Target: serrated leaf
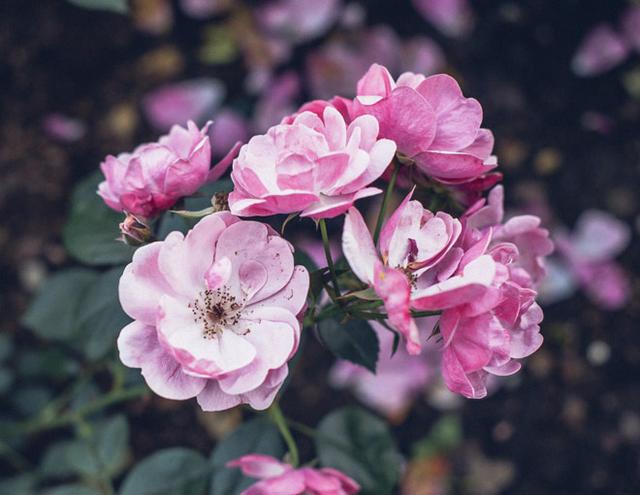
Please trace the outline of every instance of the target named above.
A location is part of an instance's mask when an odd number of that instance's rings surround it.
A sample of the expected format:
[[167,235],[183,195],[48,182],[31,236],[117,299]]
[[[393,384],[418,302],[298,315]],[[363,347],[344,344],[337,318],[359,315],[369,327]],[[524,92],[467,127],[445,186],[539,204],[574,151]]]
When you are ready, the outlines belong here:
[[377,417],[359,408],[349,407],[334,411],[324,418],[318,426],[315,442],[318,455],[322,465],[335,468],[354,478],[362,487],[361,495],[387,495],[392,493],[399,476],[400,458],[387,424]]
[[204,493],[210,472],[210,466],[206,459],[196,451],[179,447],[162,450],[151,455],[135,466],[125,479],[118,495],[199,495]]
[[213,466],[213,473],[210,491],[210,495],[236,495],[256,481],[245,477],[239,469],[230,469],[226,467],[226,463],[247,454],[254,453],[269,455],[280,459],[286,451],[283,442],[277,429],[266,417],[257,417],[241,425],[234,431],[218,443],[211,456],[211,462]]
[[65,440],[49,446],[40,463],[40,473],[43,477],[55,479],[67,478],[75,474],[76,471],[72,463],[70,463],[68,453],[73,447],[77,440]]
[[74,336],[76,329],[76,316],[81,301],[89,286],[98,279],[98,274],[91,270],[79,268],[72,268],[58,273],[49,278],[42,286],[23,319],[23,324],[39,336],[47,339],[64,340]]
[[100,173],[96,172],[79,183],[74,190],[72,197],[70,214],[63,231],[63,237],[64,245],[72,256],[81,262],[90,265],[104,265],[125,263],[130,260],[134,249],[117,240],[120,235],[119,224],[122,220],[123,214],[110,209],[96,193],[98,185],[103,178]]
[[92,361],[97,360],[115,348],[115,343],[119,331],[131,321],[121,308],[118,296],[118,286],[120,277],[123,271],[123,267],[118,267],[101,274],[88,289],[82,300],[77,317],[77,333],[78,337],[76,346]]
[[364,367],[375,373],[379,352],[379,343],[377,335],[366,320],[350,320],[343,324],[334,319],[327,319],[321,321],[318,325],[318,332],[322,341],[336,357],[347,360]]

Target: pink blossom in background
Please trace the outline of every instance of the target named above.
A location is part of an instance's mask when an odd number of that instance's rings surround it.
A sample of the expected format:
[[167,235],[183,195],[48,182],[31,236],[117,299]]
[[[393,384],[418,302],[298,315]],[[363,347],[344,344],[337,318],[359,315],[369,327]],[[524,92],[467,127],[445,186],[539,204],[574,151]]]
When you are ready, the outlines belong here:
[[471,30],[474,23],[473,14],[468,0],[412,0],[416,9],[426,20],[432,24],[445,35],[456,38],[466,36]]
[[574,233],[569,233],[564,230],[558,230],[554,236],[559,256],[555,258],[550,275],[541,288],[543,302],[551,303],[570,296],[578,285],[582,286],[589,297],[602,308],[612,310],[619,309],[627,303],[630,295],[630,283],[627,275],[613,259],[628,246],[630,239],[630,229],[627,225],[606,212],[595,210],[587,210],[579,217]]
[[172,6],[169,0],[153,0],[145,2],[140,2],[135,4],[133,10],[133,17],[136,27],[142,31],[154,35],[159,35],[168,32],[172,27],[174,19]]
[[169,134],[161,137],[158,142],[142,144],[131,153],[123,153],[117,156],[108,155],[100,166],[106,180],[99,184],[98,193],[109,207],[115,210],[134,214],[146,218],[153,217],[170,208],[180,198],[194,193],[207,182],[216,180],[225,172],[234,156],[235,149],[211,169],[211,147],[207,132],[208,124],[200,130],[191,120],[186,129],[179,126],[173,126]]
[[181,6],[186,15],[198,19],[204,19],[222,13],[230,7],[232,0],[180,0]]
[[[309,236],[301,236],[300,239],[295,242],[298,250],[305,253],[317,267],[324,267],[327,263],[322,241]],[[330,251],[333,260],[338,260],[342,255],[340,243],[338,239],[333,238],[329,240]]]
[[[439,365],[439,356],[434,349],[418,356],[410,355],[400,346],[394,355],[392,355],[394,337],[392,332],[376,322],[370,322],[378,337],[380,348],[375,374],[362,367],[347,361],[338,361],[331,370],[329,381],[335,387],[352,389],[357,399],[393,420],[401,420],[417,397],[425,393],[427,385],[434,379]],[[430,317],[417,320],[421,341],[427,341],[438,318]]]
[[628,45],[640,53],[640,5],[632,5],[624,13],[621,20],[621,29]]
[[329,41],[320,48],[309,55],[306,61],[306,74],[312,95],[317,98],[330,98],[336,95],[351,97],[355,96],[357,82],[373,62],[386,66],[394,73],[410,71],[428,74],[434,73],[444,66],[444,56],[439,46],[427,37],[416,37],[404,42],[387,26],[374,26],[363,32],[357,32],[353,38],[336,38]]
[[304,306],[309,285],[308,273],[302,266],[294,266],[292,246],[265,224],[239,220],[225,211],[205,217],[185,236],[178,232],[171,232],[164,241],[151,243],[138,249],[121,277],[119,291],[121,306],[134,321],[121,331],[118,341],[121,362],[129,367],[140,368],[149,387],[160,396],[176,401],[195,397],[204,411],[219,411],[245,403],[256,409],[267,409],[288,374],[287,362],[297,350],[300,334],[298,315]]
[[496,158],[492,154],[494,139],[490,130],[480,128],[482,120],[482,108],[476,99],[464,97],[458,83],[450,76],[443,74],[426,77],[420,74],[404,73],[395,81],[385,67],[374,64],[358,83],[358,96],[354,99],[352,110],[353,116],[368,114],[374,116],[380,121],[380,136],[394,140],[398,147],[398,152],[412,160],[421,172],[441,182],[451,184],[472,183],[497,166]]
[[270,0],[257,9],[255,17],[261,28],[270,35],[286,39],[293,43],[305,42],[322,35],[329,30],[339,17],[341,10],[341,0],[324,0],[319,2],[315,0]]
[[242,492],[240,495],[351,495],[359,493],[360,487],[355,481],[334,468],[315,468],[305,467],[297,469],[270,456],[255,454],[250,454],[227,463],[227,467],[240,468],[245,476],[261,480]]
[[577,49],[572,61],[572,67],[575,74],[582,77],[586,77],[597,76],[610,70],[620,64],[627,58],[629,51],[628,45],[624,38],[608,24],[600,24],[591,30],[582,41]]
[[255,106],[254,112],[252,130],[256,133],[263,133],[271,127],[277,124],[287,115],[292,113],[296,107],[296,102],[301,90],[300,78],[295,72],[289,71],[279,76],[270,82],[264,90]]
[[159,130],[164,131],[176,124],[184,125],[190,120],[201,123],[207,120],[221,103],[225,95],[225,86],[216,79],[202,78],[166,85],[154,90],[145,97],[142,103],[145,116],[152,125]]
[[368,186],[380,176],[389,164],[395,152],[395,143],[386,139],[378,139],[378,124],[375,118],[366,116],[355,119],[347,126],[341,114],[334,107],[325,107],[322,118],[311,112],[300,113],[291,124],[280,124],[273,127],[264,135],[255,136],[241,149],[238,157],[234,162],[231,176],[234,183],[234,190],[229,196],[230,209],[234,214],[242,216],[264,216],[276,214],[300,213],[304,217],[310,217],[315,219],[335,217],[343,213],[358,199],[380,193],[379,189]]
[[60,113],[50,113],[45,116],[42,121],[42,126],[45,132],[54,139],[65,142],[74,142],[80,140],[86,133],[86,126],[82,121]]
[[401,66],[398,72],[410,72],[428,75],[434,74],[443,68],[445,64],[445,58],[440,46],[431,39],[423,36],[408,39],[404,44],[401,61]]
[[223,108],[215,114],[213,122],[209,130],[209,134],[211,142],[212,154],[215,157],[223,157],[237,142],[244,143],[248,140],[248,124],[242,115],[231,109],[227,108]]

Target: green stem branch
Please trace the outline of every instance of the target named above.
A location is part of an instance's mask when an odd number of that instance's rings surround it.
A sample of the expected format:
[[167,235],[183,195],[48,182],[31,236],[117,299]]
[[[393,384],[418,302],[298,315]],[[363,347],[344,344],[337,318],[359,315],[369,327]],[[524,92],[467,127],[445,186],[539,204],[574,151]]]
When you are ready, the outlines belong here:
[[341,294],[338,282],[330,247],[326,223],[325,219],[319,219],[319,225],[320,229],[323,243],[324,250],[334,289],[336,298],[340,298]]
[[297,446],[290,431],[285,418],[281,410],[278,402],[275,400],[268,410],[269,416],[278,428],[286,444],[289,452],[290,462],[293,467],[297,467],[299,463],[299,456]]
[[393,170],[389,183],[385,192],[379,213],[374,233],[373,239],[375,244],[377,244],[380,233],[385,216],[389,200],[394,188],[398,173],[400,167],[396,164],[392,164]]

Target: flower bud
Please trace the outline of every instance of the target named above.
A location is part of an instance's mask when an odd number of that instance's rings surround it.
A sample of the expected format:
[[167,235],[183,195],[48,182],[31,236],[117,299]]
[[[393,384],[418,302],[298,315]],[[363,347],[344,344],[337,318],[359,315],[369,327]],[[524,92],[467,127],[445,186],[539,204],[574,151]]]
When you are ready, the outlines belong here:
[[139,246],[151,242],[154,238],[151,228],[146,224],[144,220],[128,212],[123,222],[118,225],[122,234],[120,238],[125,244],[132,246]]

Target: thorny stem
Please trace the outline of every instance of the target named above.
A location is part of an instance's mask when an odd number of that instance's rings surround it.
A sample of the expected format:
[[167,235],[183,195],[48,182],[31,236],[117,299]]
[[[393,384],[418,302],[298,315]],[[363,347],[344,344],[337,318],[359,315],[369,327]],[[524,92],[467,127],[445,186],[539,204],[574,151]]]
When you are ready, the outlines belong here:
[[299,456],[297,446],[290,431],[285,418],[280,408],[278,401],[274,401],[268,410],[269,416],[278,428],[288,448],[290,458],[290,462],[293,467],[297,467],[299,463]]
[[331,252],[325,219],[319,219],[319,225],[320,229],[323,243],[324,250],[334,289],[336,298],[339,298],[341,295],[334,264]]
[[388,202],[393,191],[399,170],[399,166],[392,164],[393,170],[391,177],[383,198],[378,217],[373,237],[374,245],[377,244],[380,233],[385,216]]

